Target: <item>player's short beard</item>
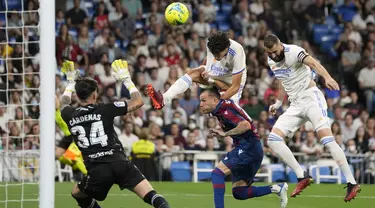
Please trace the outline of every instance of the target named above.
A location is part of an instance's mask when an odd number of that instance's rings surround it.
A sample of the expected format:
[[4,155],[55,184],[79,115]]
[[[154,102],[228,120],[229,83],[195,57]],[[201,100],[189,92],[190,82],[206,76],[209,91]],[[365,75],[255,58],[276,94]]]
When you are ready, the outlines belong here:
[[279,55],[274,58],[270,57],[273,61],[278,62],[282,61],[285,57],[285,54],[283,50],[279,53],[281,54]]

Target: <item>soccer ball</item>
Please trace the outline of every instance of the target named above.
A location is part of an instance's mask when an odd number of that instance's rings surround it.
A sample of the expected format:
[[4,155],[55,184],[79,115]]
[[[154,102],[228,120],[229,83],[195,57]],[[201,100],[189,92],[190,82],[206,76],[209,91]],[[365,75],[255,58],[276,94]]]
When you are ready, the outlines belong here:
[[165,13],[165,17],[167,21],[170,25],[175,26],[185,24],[189,17],[189,11],[185,5],[183,3],[175,2],[176,3],[172,3],[166,8]]

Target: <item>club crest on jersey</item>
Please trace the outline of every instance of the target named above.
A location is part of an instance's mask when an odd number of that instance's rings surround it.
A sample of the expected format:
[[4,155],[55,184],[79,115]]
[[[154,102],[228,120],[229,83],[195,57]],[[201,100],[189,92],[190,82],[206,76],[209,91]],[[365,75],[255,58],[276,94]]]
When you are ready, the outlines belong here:
[[117,107],[125,107],[125,102],[123,101],[117,101],[119,102],[114,102],[114,105]]
[[291,70],[292,69],[276,69],[278,70],[273,70],[274,75],[278,78],[285,78],[290,76]]

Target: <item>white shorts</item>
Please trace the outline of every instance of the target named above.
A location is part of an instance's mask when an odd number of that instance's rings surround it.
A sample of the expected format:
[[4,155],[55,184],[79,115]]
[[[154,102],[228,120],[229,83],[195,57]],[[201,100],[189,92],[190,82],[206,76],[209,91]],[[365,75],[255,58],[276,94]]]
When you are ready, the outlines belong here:
[[299,93],[298,97],[291,103],[289,108],[279,117],[274,126],[275,128],[279,129],[283,132],[285,136],[291,138],[299,127],[307,121],[311,122],[316,132],[317,131],[326,128],[330,128],[329,118],[327,115],[327,104],[324,96],[322,92],[315,86],[308,89],[303,92]]

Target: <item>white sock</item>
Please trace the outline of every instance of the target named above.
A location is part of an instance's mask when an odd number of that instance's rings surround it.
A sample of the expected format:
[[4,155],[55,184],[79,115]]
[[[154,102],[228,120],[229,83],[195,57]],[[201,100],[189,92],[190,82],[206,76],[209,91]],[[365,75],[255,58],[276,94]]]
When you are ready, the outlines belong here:
[[271,149],[292,169],[296,174],[297,178],[304,178],[304,171],[303,169],[297,161],[294,156],[290,149],[289,149],[285,143],[283,138],[278,135],[274,133],[270,133],[269,137],[268,138],[268,144]]
[[174,98],[178,95],[185,92],[192,84],[192,80],[190,76],[187,74],[185,74],[185,75],[181,77],[174,83],[172,85],[163,95],[164,104],[167,104],[171,102],[173,98]]
[[273,193],[277,193],[277,194],[281,191],[281,187],[278,185],[271,185],[271,192]]
[[340,168],[343,173],[345,177],[347,182],[349,182],[353,184],[356,184],[356,180],[355,180],[350,168],[343,150],[340,147],[335,141],[333,136],[326,136],[328,137],[324,137],[320,140],[323,145],[327,147],[331,154],[333,158],[336,162]]

